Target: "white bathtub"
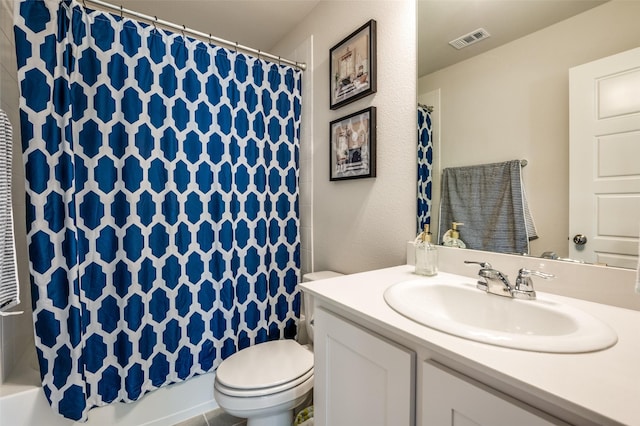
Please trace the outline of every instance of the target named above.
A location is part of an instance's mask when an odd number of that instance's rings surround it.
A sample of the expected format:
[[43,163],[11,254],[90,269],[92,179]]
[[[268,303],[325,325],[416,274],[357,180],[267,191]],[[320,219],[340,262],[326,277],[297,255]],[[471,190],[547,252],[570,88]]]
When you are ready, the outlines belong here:
[[214,373],[211,373],[193,378],[185,382],[172,385],[147,394],[137,402],[128,404],[119,403],[92,409],[87,423],[75,422],[64,418],[52,410],[48,404],[41,387],[37,385],[40,376],[29,361],[18,367],[19,374],[13,374],[6,383],[0,385],[0,426],[32,426],[36,425],[59,426],[137,426],[142,425],[169,426],[219,407],[213,396]]

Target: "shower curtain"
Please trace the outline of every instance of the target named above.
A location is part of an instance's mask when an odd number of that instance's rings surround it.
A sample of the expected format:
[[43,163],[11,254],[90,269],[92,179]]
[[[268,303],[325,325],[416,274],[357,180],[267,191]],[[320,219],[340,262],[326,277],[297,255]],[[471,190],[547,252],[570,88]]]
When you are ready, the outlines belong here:
[[29,0],[16,3],[15,34],[21,96],[20,108],[27,191],[27,226],[35,337],[44,391],[53,408],[68,419],[87,420],[88,409],[118,401],[132,402],[151,390],[214,370],[221,360],[244,347],[267,340],[295,337],[300,300],[297,288],[299,265],[298,170],[301,72],[115,15],[89,10],[75,1]]
[[424,229],[424,224],[430,224],[431,220],[432,179],[432,163],[433,153],[432,130],[431,112],[429,107],[418,105],[417,111],[418,119],[418,144],[417,153],[418,157],[417,188],[417,231],[420,232]]

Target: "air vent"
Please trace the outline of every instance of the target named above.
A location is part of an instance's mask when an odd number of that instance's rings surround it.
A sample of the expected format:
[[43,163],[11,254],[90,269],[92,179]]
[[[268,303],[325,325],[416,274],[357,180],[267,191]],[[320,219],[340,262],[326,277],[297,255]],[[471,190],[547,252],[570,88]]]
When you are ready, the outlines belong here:
[[490,35],[485,29],[481,28],[476,30],[469,33],[449,42],[451,45],[457,49],[461,49],[484,39],[488,38]]

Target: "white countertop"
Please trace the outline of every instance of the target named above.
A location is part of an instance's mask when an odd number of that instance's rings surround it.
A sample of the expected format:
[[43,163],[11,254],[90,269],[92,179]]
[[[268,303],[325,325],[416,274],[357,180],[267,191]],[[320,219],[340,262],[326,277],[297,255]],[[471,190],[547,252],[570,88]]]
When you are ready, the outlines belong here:
[[[390,339],[397,335],[399,343],[410,342],[452,362],[451,366],[462,365],[534,397],[541,409],[548,411],[547,403],[589,420],[595,424],[640,426],[640,312],[633,310],[544,293],[548,297],[583,310],[610,325],[618,335],[618,343],[607,350],[576,354],[555,354],[534,352],[505,348],[467,340],[426,327],[403,316],[391,309],[384,300],[383,292],[395,283],[418,278],[413,272],[414,266],[406,265],[301,284],[302,289],[316,296],[316,304],[327,307],[351,320],[384,334]],[[461,281],[473,283],[473,279],[460,276]]]

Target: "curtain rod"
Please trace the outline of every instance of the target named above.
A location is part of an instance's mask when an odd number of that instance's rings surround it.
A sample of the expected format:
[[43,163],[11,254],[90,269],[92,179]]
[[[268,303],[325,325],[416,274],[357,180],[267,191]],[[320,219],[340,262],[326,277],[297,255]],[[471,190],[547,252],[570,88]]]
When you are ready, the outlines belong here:
[[420,103],[418,103],[418,106],[424,108],[429,112],[433,112],[434,108],[433,106],[427,105]]
[[82,0],[83,5],[86,7],[86,3],[90,3],[119,12],[121,16],[125,14],[147,21],[155,25],[159,25],[173,29],[183,33],[188,33],[209,41],[210,45],[212,41],[234,48],[236,50],[240,50],[254,54],[260,58],[265,57],[281,63],[290,65],[304,71],[306,70],[306,64],[284,58],[246,46],[207,34],[203,32],[157,18],[156,16],[150,16],[128,9],[99,0]]

